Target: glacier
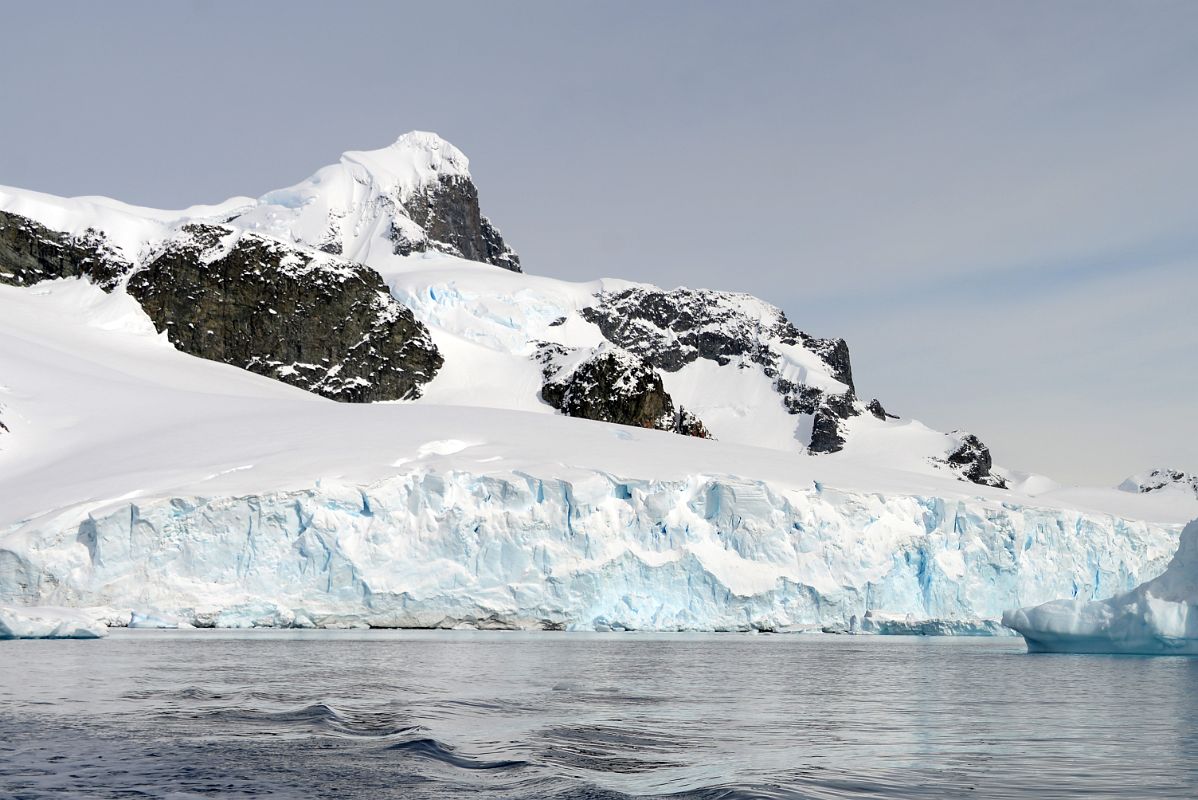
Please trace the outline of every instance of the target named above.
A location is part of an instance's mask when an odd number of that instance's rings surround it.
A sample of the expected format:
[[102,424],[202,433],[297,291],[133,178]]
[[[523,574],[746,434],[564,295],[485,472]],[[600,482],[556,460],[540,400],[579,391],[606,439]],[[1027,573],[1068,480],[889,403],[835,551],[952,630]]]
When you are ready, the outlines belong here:
[[1057,600],[1033,607],[1004,611],[1003,624],[1024,636],[1029,652],[1102,653],[1152,655],[1198,655],[1198,520],[1193,520],[1181,533],[1178,549],[1164,573],[1127,592],[1100,602],[1083,599]]
[[[1003,611],[1069,596],[1079,603],[1125,593],[1163,571],[1185,521],[1198,515],[1198,494],[1179,484],[1136,483],[1133,491],[1062,486],[1042,476],[997,469],[993,480],[972,483],[949,461],[972,436],[939,431],[855,400],[846,344],[793,331],[779,309],[743,294],[654,287],[610,278],[578,283],[522,274],[510,249],[481,264],[417,224],[404,203],[446,184],[477,208],[464,155],[432,134],[414,134],[381,151],[357,152],[289,190],[179,211],[141,209],[102,198],[60,198],[0,186],[0,209],[46,226],[45,248],[103,233],[116,268],[104,290],[69,270],[29,269],[27,279],[1,275],[0,303],[0,604],[86,608],[109,625],[139,627],[445,627],[601,630],[824,630],[865,633],[995,634]],[[223,362],[190,357],[156,326],[124,283],[190,223],[226,224],[319,259],[358,258],[381,279],[378,294],[411,310],[446,361],[416,400],[345,405]],[[636,324],[620,346],[643,357],[668,344],[680,352],[660,369],[663,387],[678,405],[700,418],[713,440],[561,416],[545,399],[544,347],[578,359],[613,345],[603,330],[631,313]],[[819,390],[853,407],[836,425],[844,446],[812,455]],[[479,221],[478,235],[499,249],[498,232]]]
[[29,523],[4,536],[0,557],[0,603],[103,607],[109,624],[120,625],[147,609],[203,628],[268,626],[782,631],[824,627],[866,632],[992,633],[1003,608],[1066,594],[1088,599],[1123,592],[1159,571],[1178,540],[1177,526],[1007,503],[841,491],[820,487],[784,491],[761,481],[694,477],[684,481],[626,480],[600,473],[579,480],[419,470],[366,486],[324,481],[307,489],[230,497],[176,497],[126,504],[72,523],[73,513],[59,514],[60,524]]

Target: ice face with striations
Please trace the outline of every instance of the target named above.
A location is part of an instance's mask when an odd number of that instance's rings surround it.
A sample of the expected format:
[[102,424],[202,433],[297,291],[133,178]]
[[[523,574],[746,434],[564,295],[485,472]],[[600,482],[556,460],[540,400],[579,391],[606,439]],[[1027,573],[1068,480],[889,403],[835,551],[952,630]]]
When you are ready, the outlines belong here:
[[1164,573],[1130,591],[1100,602],[1077,599],[1052,601],[1039,606],[1004,612],[1002,623],[1024,635],[1029,652],[1052,652],[1198,655],[1198,519],[1185,527],[1180,537],[1179,548]]
[[1177,537],[1175,528],[1100,516],[990,502],[838,491],[816,486],[801,491],[777,489],[764,482],[711,477],[677,481],[624,480],[598,472],[572,481],[524,474],[490,475],[419,470],[367,486],[324,481],[306,490],[207,498],[179,497],[120,506],[77,523],[39,524],[7,539],[0,580],[4,602],[110,606],[112,620],[128,619],[128,609],[154,609],[198,626],[240,627],[256,625],[711,630],[775,630],[807,626],[890,632],[911,630],[911,622],[937,621],[939,632],[991,632],[993,620],[1012,599],[1036,601],[1068,589],[1088,598],[1125,590],[1158,570]]

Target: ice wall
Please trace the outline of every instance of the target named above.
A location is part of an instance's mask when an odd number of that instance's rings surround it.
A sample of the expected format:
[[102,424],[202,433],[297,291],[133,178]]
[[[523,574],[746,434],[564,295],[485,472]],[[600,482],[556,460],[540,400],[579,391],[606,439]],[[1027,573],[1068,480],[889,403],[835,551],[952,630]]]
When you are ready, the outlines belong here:
[[1011,610],[1004,613],[1002,623],[1024,635],[1029,652],[1047,652],[1198,655],[1198,519],[1182,530],[1178,549],[1164,573],[1130,591],[1100,602],[1083,599],[1056,600],[1034,607]]
[[697,476],[685,481],[626,481],[598,472],[563,481],[515,472],[481,476],[460,472],[417,471],[363,487],[325,481],[305,490],[233,497],[177,497],[120,505],[91,517],[75,510],[37,519],[0,536],[0,604],[108,607],[114,624],[127,622],[130,610],[170,615],[199,626],[281,625],[423,627],[434,626],[736,630],[828,626],[867,630],[986,631],[1005,609],[1059,597],[1100,598],[1123,592],[1160,573],[1177,545],[1180,527],[998,502],[836,491],[816,485],[804,490],[778,490],[763,482]]

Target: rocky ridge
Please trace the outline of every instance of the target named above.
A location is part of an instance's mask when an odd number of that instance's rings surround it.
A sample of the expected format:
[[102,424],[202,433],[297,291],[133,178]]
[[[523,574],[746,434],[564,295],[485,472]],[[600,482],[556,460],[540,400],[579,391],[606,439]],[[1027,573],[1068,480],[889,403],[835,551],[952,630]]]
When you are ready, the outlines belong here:
[[130,278],[127,289],[177,348],[192,355],[232,364],[300,387],[336,400],[359,402],[418,398],[421,386],[433,377],[443,361],[424,326],[390,295],[379,274],[367,267],[295,248],[225,226],[189,224]]
[[[847,344],[843,339],[819,339],[797,329],[780,310],[746,294],[684,288],[669,290],[641,287],[599,294],[596,304],[582,310],[583,318],[597,325],[606,339],[642,357],[655,368],[673,373],[702,357],[723,366],[735,364],[743,369],[754,363],[770,378],[789,414],[813,414],[813,433],[807,449],[816,453],[838,452],[846,443],[843,422],[864,412],[864,406],[856,399]],[[786,374],[784,352],[800,348],[817,356],[840,386],[818,387]]]
[[21,286],[58,278],[85,277],[110,292],[133,266],[113,248],[103,233],[90,227],[83,234],[75,235],[52,230],[31,219],[18,214],[0,211],[0,283]]

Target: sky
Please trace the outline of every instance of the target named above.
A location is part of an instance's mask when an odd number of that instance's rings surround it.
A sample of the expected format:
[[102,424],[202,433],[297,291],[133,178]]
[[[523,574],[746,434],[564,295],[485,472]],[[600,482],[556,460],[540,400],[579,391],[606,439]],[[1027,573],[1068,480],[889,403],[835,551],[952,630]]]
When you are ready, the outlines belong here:
[[348,150],[382,148],[408,129],[434,130],[466,151],[484,208],[532,273],[571,279],[617,276],[654,283],[748,291],[781,306],[800,329],[849,341],[859,394],[939,429],[968,429],[990,444],[996,463],[1074,483],[1109,484],[1156,465],[1198,472],[1198,3],[1188,2],[675,2],[176,2],[147,2],[38,2],[6,7],[5,80],[0,83],[0,183],[64,195],[102,194],[145,206],[180,207],[292,185]]

